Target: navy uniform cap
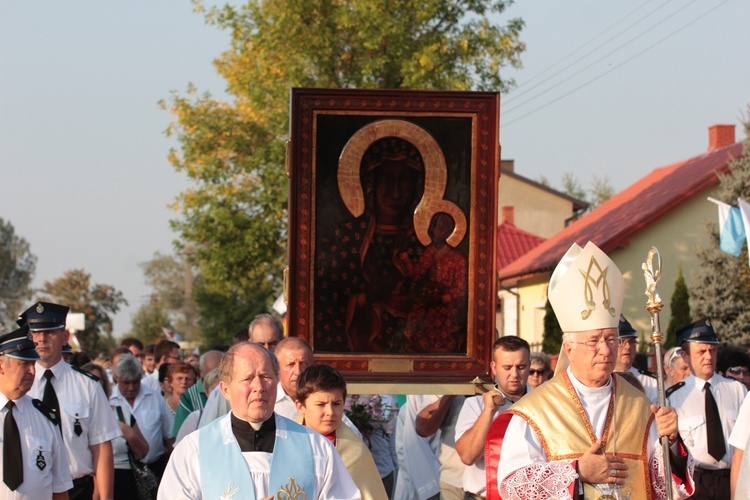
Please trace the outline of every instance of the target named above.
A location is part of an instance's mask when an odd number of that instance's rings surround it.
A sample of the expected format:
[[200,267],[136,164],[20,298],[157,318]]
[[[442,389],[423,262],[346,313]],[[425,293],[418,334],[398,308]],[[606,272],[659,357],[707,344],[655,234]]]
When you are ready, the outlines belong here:
[[20,326],[27,325],[30,331],[44,331],[65,328],[67,315],[69,308],[65,306],[47,302],[38,302],[21,314],[17,322]]
[[618,327],[618,332],[619,338],[637,338],[638,336],[637,332],[623,315],[620,315]]
[[36,360],[41,359],[35,349],[35,344],[31,339],[28,327],[24,326],[7,334],[0,336],[0,355],[4,355],[10,357],[25,360]]
[[73,351],[71,345],[68,343],[67,343],[62,346],[62,353],[65,354],[73,354]]
[[712,326],[709,318],[703,318],[689,325],[684,327],[677,331],[678,343],[681,344],[685,342],[696,342],[712,344],[719,344],[718,338]]

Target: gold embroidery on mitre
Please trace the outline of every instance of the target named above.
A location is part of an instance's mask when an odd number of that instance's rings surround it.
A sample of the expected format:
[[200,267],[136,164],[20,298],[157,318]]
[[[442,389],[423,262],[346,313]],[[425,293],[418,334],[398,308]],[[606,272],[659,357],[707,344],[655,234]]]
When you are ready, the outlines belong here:
[[[609,285],[607,281],[607,275],[608,267],[602,268],[592,255],[587,271],[579,270],[584,280],[584,302],[588,309],[581,311],[581,317],[585,320],[589,318],[591,314],[596,308],[596,304],[594,300],[594,290],[598,290],[601,282],[602,285],[602,295],[603,297],[602,304],[612,317],[615,317],[616,313],[614,308],[610,307],[610,294]],[[594,267],[600,272],[598,278],[594,279],[592,275],[592,271]]]
[[281,486],[277,492],[276,497],[277,500],[307,500],[308,497],[307,494],[302,487],[298,486],[294,478],[290,478],[290,483],[286,484],[288,485]]

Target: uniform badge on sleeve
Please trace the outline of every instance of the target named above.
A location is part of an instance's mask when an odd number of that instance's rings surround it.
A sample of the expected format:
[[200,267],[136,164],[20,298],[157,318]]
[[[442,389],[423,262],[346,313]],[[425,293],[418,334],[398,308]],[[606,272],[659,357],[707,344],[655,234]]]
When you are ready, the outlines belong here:
[[39,450],[39,453],[36,459],[36,464],[38,468],[42,471],[46,468],[46,462],[41,450]]

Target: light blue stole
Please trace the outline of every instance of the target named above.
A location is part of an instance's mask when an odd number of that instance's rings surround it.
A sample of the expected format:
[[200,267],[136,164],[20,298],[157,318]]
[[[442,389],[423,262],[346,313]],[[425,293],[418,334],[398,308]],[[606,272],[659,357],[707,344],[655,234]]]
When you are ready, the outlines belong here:
[[[218,419],[199,430],[199,455],[202,497],[207,500],[230,499],[256,500],[255,490],[250,472],[231,428],[231,413]],[[276,434],[271,462],[269,485],[269,493],[280,500],[306,498],[312,500],[315,486],[315,470],[311,444],[306,429],[299,424],[274,413],[276,425]]]

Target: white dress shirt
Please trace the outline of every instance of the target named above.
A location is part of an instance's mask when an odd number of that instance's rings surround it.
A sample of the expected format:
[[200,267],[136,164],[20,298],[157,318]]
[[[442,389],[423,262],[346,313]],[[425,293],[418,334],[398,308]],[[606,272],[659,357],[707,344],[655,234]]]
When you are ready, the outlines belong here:
[[[199,431],[187,435],[175,449],[170,458],[159,487],[158,500],[202,500],[200,462]],[[307,496],[310,500],[321,499],[360,499],[360,493],[350,476],[338,453],[329,440],[311,429],[305,427],[311,445],[315,470],[315,490],[312,495]],[[243,452],[242,455],[248,466],[253,482],[256,499],[273,496],[274,492],[268,491],[272,454],[263,452]],[[223,432],[231,434],[231,418],[227,414],[222,422]],[[277,433],[280,426],[278,416],[274,415],[277,423]]]
[[114,387],[110,401],[111,406],[122,406],[135,416],[138,426],[149,445],[149,451],[143,461],[148,464],[153,463],[163,455],[165,450],[164,440],[170,438],[174,421],[174,417],[160,393],[142,385],[132,406],[120,393],[118,385]]
[[[455,441],[458,441],[474,424],[481,414],[484,408],[483,395],[477,395],[472,397],[466,398],[457,420],[455,428]],[[484,451],[474,464],[465,466],[463,476],[463,487],[464,491],[480,496],[484,497],[486,492],[486,478]],[[505,411],[510,408],[514,401],[504,395],[504,404],[496,409],[492,416],[492,422]],[[496,388],[494,390],[501,394],[503,393]],[[527,386],[527,393],[529,389]]]
[[[456,450],[455,445],[457,420],[466,399],[464,396],[456,396],[452,402],[448,411],[440,428],[440,436],[441,444],[438,456],[440,464],[440,481],[455,487],[463,489],[463,476],[466,468]],[[437,395],[429,395],[424,397],[420,411],[429,405],[438,401],[441,396]]]
[[668,405],[674,407],[678,415],[679,432],[683,440],[693,456],[697,466],[708,469],[726,469],[730,467],[734,450],[728,443],[747,390],[741,382],[715,374],[709,379],[712,393],[718,407],[725,441],[727,445],[725,454],[720,461],[716,461],[707,451],[707,435],[705,417],[705,394],[703,390],[706,381],[698,378],[691,374],[682,383],[672,386],[674,390],[667,399]]
[[631,367],[629,371],[636,377],[643,387],[646,395],[653,404],[658,406],[658,382],[655,377],[642,373],[634,367]]
[[[119,426],[110,407],[103,389],[100,383],[86,375],[75,370],[62,360],[51,368],[54,378],[50,381],[55,389],[59,404],[63,438],[63,444],[67,450],[71,475],[74,479],[93,474],[93,459],[90,447],[110,441],[121,435]],[[46,369],[37,362],[35,380],[28,396],[42,400],[47,381],[43,376]],[[81,435],[75,433],[75,422],[80,423]]]
[[406,499],[425,500],[440,493],[439,478],[439,469],[440,465],[437,456],[440,445],[440,430],[428,438],[423,438],[416,433],[415,423],[418,412],[423,407],[426,396],[418,395],[408,395],[406,404],[400,409],[396,428],[396,451],[398,458],[398,469],[393,497],[397,499]]
[[[59,430],[52,422],[33,406],[31,398],[26,395],[16,400],[13,412],[21,439],[23,466],[23,482],[15,491],[11,491],[1,479],[0,482],[0,498],[10,500],[36,500],[44,498],[51,498],[53,493],[60,493],[69,490],[73,485],[69,469],[67,455],[63,447]],[[0,392],[0,436],[3,431],[5,419],[8,418],[8,411],[5,407],[9,399]],[[3,453],[0,445],[0,476],[3,469]]]
[[211,392],[208,397],[198,424],[198,428],[201,428],[218,418],[225,415],[230,411],[230,407],[229,403],[223,395],[218,384]]
[[738,449],[745,451],[746,449],[746,444],[750,438],[750,398],[746,397],[745,398],[740,408],[738,416],[729,439],[729,444]]

